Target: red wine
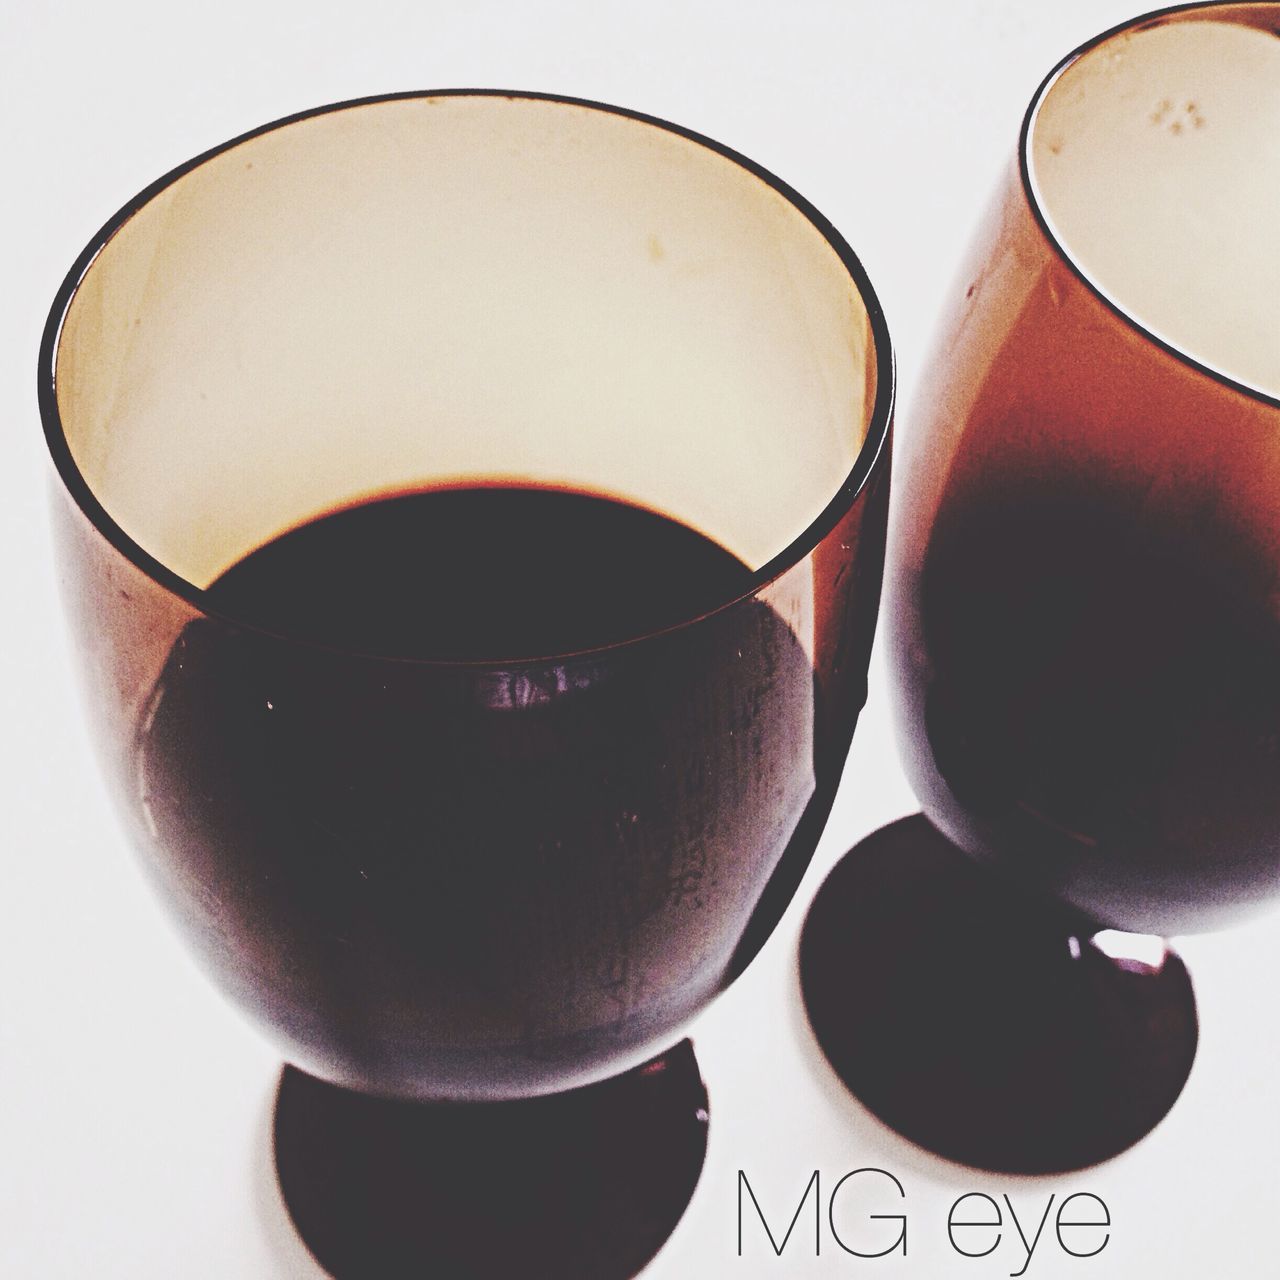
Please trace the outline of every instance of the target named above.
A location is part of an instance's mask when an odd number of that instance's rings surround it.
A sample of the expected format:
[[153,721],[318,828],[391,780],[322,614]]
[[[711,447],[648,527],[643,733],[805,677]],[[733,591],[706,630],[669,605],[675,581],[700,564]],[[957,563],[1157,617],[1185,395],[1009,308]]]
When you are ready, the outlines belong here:
[[256,628],[205,617],[186,627],[159,681],[137,747],[159,877],[205,954],[240,1001],[283,1036],[290,1059],[321,1077],[397,1096],[496,1097],[563,1089],[643,1060],[725,983],[789,841],[816,844],[813,668],[792,630],[771,608],[751,597],[680,627],[742,594],[752,578],[747,567],[704,535],[650,511],[601,497],[548,489],[490,487],[431,491],[367,502],[287,532],[234,565],[207,592],[212,610]]
[[753,576],[742,562],[701,533],[638,507],[583,493],[535,488],[485,487],[414,493],[350,507],[296,528],[257,550],[224,573],[209,589],[210,604],[270,629],[380,656],[416,659],[482,661],[533,659],[619,643],[693,619],[740,594]]
[[907,722],[920,726],[912,756],[915,783],[932,816],[967,848],[1079,907],[1100,923],[1136,931],[1165,932],[1210,923],[1275,891],[1280,874],[1274,834],[1280,827],[1280,634],[1270,562],[1214,503],[1180,504],[1178,518],[1160,517],[1143,487],[1049,472],[1041,478],[991,466],[982,482],[955,483],[947,492],[930,534],[922,572],[910,587],[919,610],[915,642],[901,653],[904,684],[914,705]]

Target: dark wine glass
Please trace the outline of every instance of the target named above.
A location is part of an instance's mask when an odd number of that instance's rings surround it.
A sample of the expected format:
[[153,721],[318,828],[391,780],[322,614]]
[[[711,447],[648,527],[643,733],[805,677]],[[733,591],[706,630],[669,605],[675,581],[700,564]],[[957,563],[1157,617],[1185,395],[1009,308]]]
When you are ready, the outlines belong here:
[[1280,452],[1280,279],[1274,247],[1280,168],[1273,127],[1280,72],[1277,5],[1192,6],[1147,16],[1099,37],[1056,67],[1031,101],[1015,166],[977,244],[917,403],[891,519],[889,614],[904,762],[925,813],[877,832],[840,864],[807,921],[801,960],[810,1021],[839,1074],[874,1113],[931,1151],[984,1168],[1040,1173],[1087,1165],[1121,1151],[1155,1126],[1178,1096],[1194,1057],[1198,1018],[1186,969],[1155,935],[1215,927],[1272,896],[1280,883]]
[[[893,369],[884,321],[863,270],[834,228],[787,186],[718,144],[651,118],[576,100],[470,91],[396,96],[320,109],[250,133],[171,172],[115,216],[80,257],[53,306],[40,359],[40,404],[56,472],[59,561],[100,754],[149,877],[207,971],[289,1060],[276,1110],[277,1167],[293,1217],[322,1263],[341,1276],[514,1273],[631,1275],[653,1255],[682,1212],[702,1166],[708,1103],[683,1028],[753,957],[790,899],[826,818],[862,701],[883,559]],[[495,1195],[508,1218],[503,1233],[489,1229]]]

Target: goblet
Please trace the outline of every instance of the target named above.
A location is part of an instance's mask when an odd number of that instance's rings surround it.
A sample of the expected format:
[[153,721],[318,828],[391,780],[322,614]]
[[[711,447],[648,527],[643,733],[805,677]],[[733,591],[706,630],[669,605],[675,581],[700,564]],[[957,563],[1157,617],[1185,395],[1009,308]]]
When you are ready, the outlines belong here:
[[891,517],[889,620],[904,764],[925,812],[875,834],[847,858],[821,892],[805,929],[802,964],[810,1021],[839,1073],[869,1108],[908,1137],[948,1157],[992,1169],[1043,1172],[1087,1165],[1122,1150],[1154,1126],[1178,1097],[1194,1057],[1198,1023],[1186,969],[1154,936],[1214,927],[1274,894],[1280,877],[1280,515],[1275,494],[1280,436],[1280,271],[1274,251],[1280,160],[1275,144],[1280,58],[1274,3],[1164,10],[1107,33],[1064,60],[1040,86],[1024,121],[1017,161],[979,238],[920,393]]
[[321,1261],[338,1275],[507,1275],[536,1261],[545,1274],[631,1275],[660,1246],[693,1191],[705,1148],[706,1096],[688,1045],[659,1057],[762,945],[791,895],[827,814],[864,694],[883,558],[893,371],[886,329],[867,277],[841,236],[793,190],[727,148],[659,120],[574,99],[466,91],[393,96],[320,109],[243,136],[171,172],[114,216],[82,254],[55,300],[40,358],[40,405],[54,465],[61,573],[101,757],[148,876],[206,970],[291,1062],[277,1104],[277,1168],[294,1218]]

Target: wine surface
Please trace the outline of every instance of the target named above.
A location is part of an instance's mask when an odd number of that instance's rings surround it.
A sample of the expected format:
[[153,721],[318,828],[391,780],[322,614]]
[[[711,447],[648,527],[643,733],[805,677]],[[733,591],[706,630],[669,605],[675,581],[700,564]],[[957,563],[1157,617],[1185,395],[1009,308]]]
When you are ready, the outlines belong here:
[[189,623],[170,656],[138,739],[139,766],[158,877],[205,955],[238,1000],[283,1038],[287,1056],[315,1075],[401,1097],[503,1097],[566,1088],[643,1061],[724,985],[765,890],[795,834],[807,860],[821,824],[814,816],[814,681],[810,660],[788,625],[768,606],[752,598],[680,627],[739,594],[752,577],[748,568],[706,537],[654,513],[601,497],[547,488],[442,489],[373,501],[293,529],[237,563],[209,588],[210,603],[229,617],[253,618],[266,631],[239,628],[212,616]]
[[411,493],[350,507],[296,528],[263,546],[223,573],[207,592],[212,605],[288,634],[378,655],[416,659],[487,661],[548,657],[633,639],[695,618],[743,591],[753,575],[744,564],[713,541],[685,526],[639,507],[585,493],[537,488],[482,487]]

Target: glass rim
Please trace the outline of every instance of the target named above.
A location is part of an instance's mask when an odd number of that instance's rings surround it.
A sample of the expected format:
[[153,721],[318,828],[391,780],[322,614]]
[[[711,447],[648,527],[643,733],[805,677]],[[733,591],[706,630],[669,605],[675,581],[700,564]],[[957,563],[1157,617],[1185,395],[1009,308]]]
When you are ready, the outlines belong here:
[[1235,377],[1198,358],[1144,324],[1118,301],[1105,292],[1075,260],[1052,228],[1041,203],[1030,156],[1030,146],[1040,109],[1059,80],[1072,65],[1117,36],[1159,25],[1197,11],[1256,9],[1265,13],[1270,8],[1277,16],[1276,34],[1280,34],[1280,10],[1273,0],[1193,0],[1140,14],[1115,25],[1079,45],[1052,67],[1032,96],[1021,123],[1018,147],[1018,165],[1022,190],[1034,220],[1055,255],[1096,299],[1140,336],[1187,367],[1257,402],[1280,409],[1280,395]]
[[[860,260],[834,225],[796,190],[758,163],[709,137],[653,115],[589,99],[546,92],[475,88],[400,91],[349,99],[296,112],[249,130],[180,163],[137,193],[107,220],[78,256],[57,291],[42,333],[37,370],[37,397],[45,440],[60,483],[96,532],[149,579],[205,616],[231,627],[299,645],[373,660],[429,666],[500,670],[554,662],[616,650],[689,627],[751,598],[810,554],[852,508],[887,450],[896,388],[896,364],[884,312]],[[215,605],[206,590],[181,577],[130,537],[103,507],[71,454],[57,401],[56,370],[60,334],[80,285],[104,247],[131,218],[168,187],[212,159],[259,136],[330,113],[390,102],[474,96],[547,102],[602,112],[649,125],[694,143],[730,161],[778,193],[820,233],[850,277],[868,318],[876,386],[864,436],[850,471],[816,517],[789,544],[752,573],[749,582],[734,595],[702,613],[643,634],[564,653],[496,659],[458,659],[395,657],[273,628]]]

